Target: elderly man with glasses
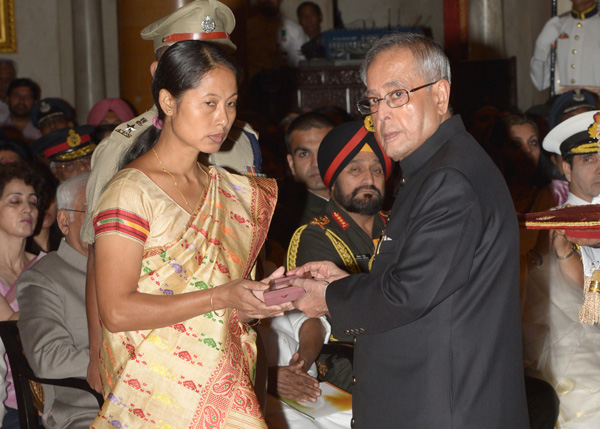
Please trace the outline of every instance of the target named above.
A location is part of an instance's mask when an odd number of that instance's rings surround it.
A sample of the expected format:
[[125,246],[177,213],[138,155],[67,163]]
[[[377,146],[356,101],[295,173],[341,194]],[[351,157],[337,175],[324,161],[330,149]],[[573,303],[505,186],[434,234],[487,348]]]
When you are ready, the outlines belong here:
[[329,313],[334,335],[354,335],[353,427],[468,428],[529,428],[523,373],[519,293],[519,262],[518,227],[509,192],[497,168],[476,141],[466,131],[459,116],[452,117],[449,107],[450,83],[450,64],[439,44],[424,36],[404,33],[389,35],[374,44],[361,67],[367,98],[357,103],[361,113],[371,115],[376,136],[387,155],[399,163],[403,173],[403,184],[396,197],[385,232],[375,252],[370,273],[349,275],[329,262],[312,262],[289,272],[297,275],[309,270],[316,279],[297,279],[292,282],[305,288],[306,294],[294,304],[311,318]]
[[[17,284],[17,298],[20,305],[20,319],[18,323],[25,354],[36,375],[46,378],[86,377],[89,358],[89,347],[87,331],[85,299],[85,285],[87,261],[87,244],[80,238],[80,232],[86,210],[85,189],[90,173],[82,173],[62,183],[57,190],[58,224],[65,237],[56,252],[49,253],[21,275]],[[42,419],[46,428],[88,428],[99,410],[95,396],[77,389],[44,385],[44,412]]]

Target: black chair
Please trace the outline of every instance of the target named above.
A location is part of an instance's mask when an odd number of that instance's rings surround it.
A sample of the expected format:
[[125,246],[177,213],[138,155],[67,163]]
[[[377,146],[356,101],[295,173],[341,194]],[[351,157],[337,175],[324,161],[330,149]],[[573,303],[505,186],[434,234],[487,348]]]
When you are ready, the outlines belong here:
[[29,382],[29,380],[44,384],[74,388],[89,392],[95,396],[100,407],[102,407],[104,400],[103,396],[91,388],[85,379],[75,378],[53,379],[48,379],[37,377],[33,372],[23,352],[19,332],[16,321],[2,321],[0,324],[0,337],[5,347],[8,357],[12,373],[17,399],[19,418],[21,428],[40,428],[38,421],[38,414],[34,405],[34,397]]

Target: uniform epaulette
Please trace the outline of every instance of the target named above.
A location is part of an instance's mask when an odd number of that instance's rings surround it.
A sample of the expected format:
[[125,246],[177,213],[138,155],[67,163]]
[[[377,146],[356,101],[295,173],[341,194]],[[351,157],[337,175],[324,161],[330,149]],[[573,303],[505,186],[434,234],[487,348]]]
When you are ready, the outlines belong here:
[[121,124],[111,133],[110,138],[129,141],[135,140],[148,126],[152,124],[152,119],[156,113],[149,109],[147,112],[129,121],[127,121]]

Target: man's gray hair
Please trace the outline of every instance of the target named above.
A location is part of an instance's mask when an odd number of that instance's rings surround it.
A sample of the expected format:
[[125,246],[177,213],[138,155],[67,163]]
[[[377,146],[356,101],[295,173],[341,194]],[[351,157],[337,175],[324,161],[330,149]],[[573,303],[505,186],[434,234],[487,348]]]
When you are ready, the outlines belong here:
[[394,33],[386,36],[379,40],[369,49],[361,66],[360,71],[360,75],[363,82],[366,86],[366,79],[367,71],[370,65],[378,55],[390,49],[403,48],[410,49],[414,57],[416,67],[421,66],[421,70],[415,70],[417,74],[422,75],[426,83],[434,82],[441,79],[445,79],[450,83],[451,77],[450,63],[441,46],[432,39],[423,35],[414,33]]
[[[61,183],[58,188],[56,197],[58,210],[65,209],[74,209],[73,204],[75,199],[80,192],[85,192],[85,189],[90,176],[90,172],[84,172],[73,177]],[[74,220],[74,216],[73,212],[69,212],[69,217],[72,222]]]

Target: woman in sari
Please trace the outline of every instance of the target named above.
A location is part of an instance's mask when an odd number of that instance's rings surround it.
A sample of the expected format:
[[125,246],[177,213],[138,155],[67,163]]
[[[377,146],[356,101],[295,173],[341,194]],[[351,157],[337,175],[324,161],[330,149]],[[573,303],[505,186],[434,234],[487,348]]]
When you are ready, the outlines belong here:
[[[198,41],[184,41],[172,45],[162,57],[155,72],[152,89],[154,100],[159,112],[151,127],[138,138],[122,163],[124,167],[107,186],[94,213],[97,297],[102,326],[100,368],[106,400],[92,427],[156,427],[167,428],[210,427],[266,427],[252,384],[256,359],[255,332],[245,322],[282,313],[292,305],[266,307],[261,298],[268,284],[248,280],[258,253],[265,239],[276,200],[276,184],[271,180],[233,175],[218,167],[205,168],[196,161],[200,152],[209,153],[218,151],[236,116],[237,70],[229,56],[218,46]],[[283,275],[282,268],[273,275]]]

